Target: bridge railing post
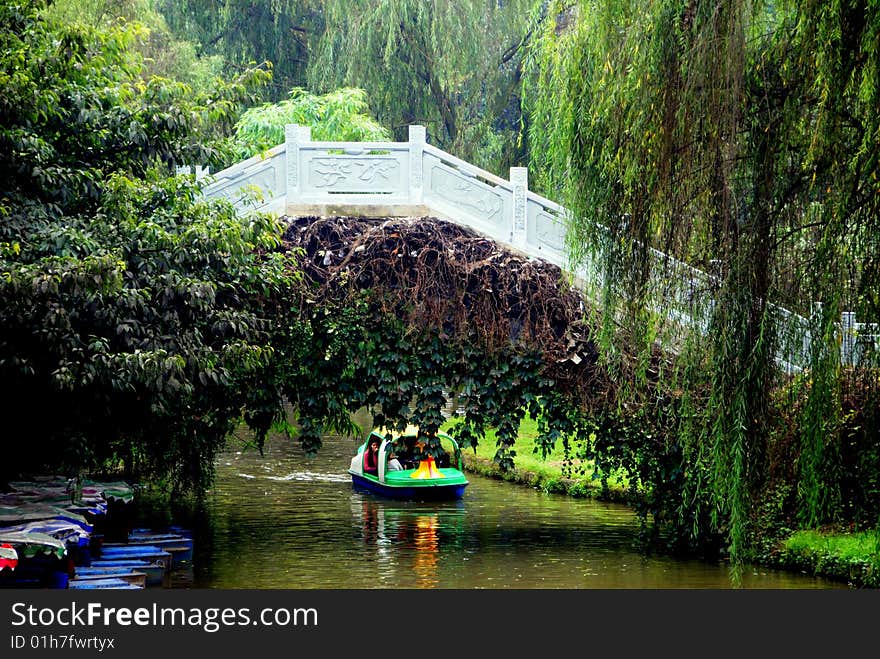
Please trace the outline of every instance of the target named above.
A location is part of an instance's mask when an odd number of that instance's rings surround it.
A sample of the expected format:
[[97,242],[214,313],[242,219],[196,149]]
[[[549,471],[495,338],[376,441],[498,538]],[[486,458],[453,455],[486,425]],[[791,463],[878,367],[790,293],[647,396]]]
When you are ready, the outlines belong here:
[[294,124],[286,124],[285,129],[286,157],[286,186],[287,192],[286,196],[288,205],[298,203],[300,196],[300,145],[311,141],[311,127]]
[[855,364],[854,354],[856,327],[856,314],[853,312],[842,312],[840,326],[840,362],[842,366],[851,366]]
[[410,161],[409,184],[409,195],[410,203],[415,204],[423,204],[423,160],[424,148],[426,141],[426,127],[419,125],[409,125],[409,157]]
[[[209,175],[211,168],[199,165],[196,165],[194,169],[195,173],[195,177],[197,181]],[[177,166],[175,172],[178,175],[191,175],[193,172],[193,167],[189,165],[185,165],[181,166]]]
[[515,247],[525,248],[527,237],[527,203],[528,181],[528,169],[524,167],[510,167],[510,180],[513,192],[513,211],[511,220],[511,242]]

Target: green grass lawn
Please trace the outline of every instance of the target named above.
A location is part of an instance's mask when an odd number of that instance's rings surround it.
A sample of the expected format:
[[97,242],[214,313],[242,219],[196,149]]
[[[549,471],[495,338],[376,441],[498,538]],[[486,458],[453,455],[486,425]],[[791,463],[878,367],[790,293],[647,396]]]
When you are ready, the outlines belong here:
[[[534,486],[549,492],[566,493],[575,496],[594,496],[600,492],[601,484],[591,463],[576,459],[571,460],[570,469],[565,469],[565,452],[562,442],[558,442],[545,458],[534,441],[538,434],[537,422],[526,415],[521,423],[516,442],[512,448],[516,453],[514,460],[515,470],[503,474],[493,462],[497,450],[495,429],[489,429],[484,437],[480,440],[475,452],[469,447],[462,449],[467,468],[476,472]],[[620,479],[610,478],[609,485],[614,494],[620,495],[623,489]],[[453,417],[441,428],[447,432],[456,425]],[[574,454],[576,447],[571,447]]]
[[856,586],[880,587],[880,534],[876,531],[866,531],[851,533],[804,530],[794,532],[783,544],[782,559],[790,565],[810,570],[816,573],[847,581]]
[[880,537],[873,531],[868,531],[851,534],[843,534],[825,533],[814,530],[796,531],[786,542],[786,548],[792,551],[800,551],[804,550],[821,551],[838,556],[844,560],[860,559],[864,556],[880,552]]

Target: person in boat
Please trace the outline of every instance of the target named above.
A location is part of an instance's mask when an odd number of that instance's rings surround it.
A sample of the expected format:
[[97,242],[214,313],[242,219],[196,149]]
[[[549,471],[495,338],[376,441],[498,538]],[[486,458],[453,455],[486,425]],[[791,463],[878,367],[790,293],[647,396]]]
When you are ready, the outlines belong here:
[[403,470],[403,466],[397,457],[397,456],[393,450],[389,453],[387,465],[387,471],[392,471]]
[[404,469],[411,469],[417,467],[417,462],[415,458],[416,447],[416,436],[406,436],[397,440],[396,454]]
[[378,475],[379,455],[379,449],[380,441],[374,438],[370,442],[364,457],[364,462],[363,469],[366,474]]

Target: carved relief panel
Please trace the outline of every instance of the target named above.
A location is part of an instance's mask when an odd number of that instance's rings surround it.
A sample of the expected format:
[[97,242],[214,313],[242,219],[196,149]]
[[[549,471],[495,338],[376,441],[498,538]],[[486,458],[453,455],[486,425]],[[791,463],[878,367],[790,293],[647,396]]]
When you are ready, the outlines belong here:
[[543,249],[548,249],[562,253],[565,248],[565,226],[562,219],[549,212],[543,207],[531,202],[529,206],[529,240]]
[[438,197],[448,204],[460,209],[484,222],[501,225],[503,221],[503,215],[504,205],[502,200],[492,188],[478,181],[459,175],[454,171],[438,165],[434,165],[431,170],[430,189],[434,196]]
[[341,155],[334,155],[325,157],[310,157],[307,162],[307,182],[306,189],[311,192],[360,193],[379,193],[396,192],[401,189],[402,173],[402,163],[396,156],[376,156],[352,157]]
[[222,180],[207,187],[204,192],[208,198],[223,197],[234,203],[241,205],[243,196],[253,196],[256,190],[263,199],[252,205],[260,206],[284,194],[284,162],[280,159],[273,159],[256,167],[252,167],[227,180]]

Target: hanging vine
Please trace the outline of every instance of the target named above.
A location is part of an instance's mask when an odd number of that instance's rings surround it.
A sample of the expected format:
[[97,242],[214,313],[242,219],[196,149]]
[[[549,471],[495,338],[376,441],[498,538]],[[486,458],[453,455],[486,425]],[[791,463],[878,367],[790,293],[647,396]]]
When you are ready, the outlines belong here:
[[298,366],[285,382],[285,392],[300,412],[301,438],[308,450],[317,450],[324,426],[344,426],[349,412],[365,406],[374,412],[374,425],[402,428],[413,423],[430,437],[445,420],[442,411],[454,403],[462,414],[457,434],[463,445],[475,446],[489,426],[495,428],[499,442],[495,460],[503,469],[513,468],[519,424],[525,413],[541,419],[545,429],[539,441],[550,451],[558,439],[586,435],[564,420],[582,415],[589,406],[603,406],[610,384],[599,367],[591,329],[586,320],[582,299],[556,266],[512,253],[469,229],[433,218],[403,218],[380,220],[349,217],[315,218],[292,218],[285,234],[287,249],[294,253],[307,285],[291,308],[300,309],[298,321],[308,335],[289,352],[290,363]]

